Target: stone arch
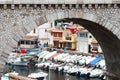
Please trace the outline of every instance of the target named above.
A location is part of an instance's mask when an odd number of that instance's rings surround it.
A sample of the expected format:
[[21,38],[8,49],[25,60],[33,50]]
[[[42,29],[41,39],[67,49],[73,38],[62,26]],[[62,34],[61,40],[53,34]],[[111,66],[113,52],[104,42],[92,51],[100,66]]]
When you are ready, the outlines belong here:
[[[120,29],[119,24],[120,26],[119,19],[119,15],[118,17],[120,10],[118,9],[96,9],[82,8],[78,9],[74,8],[68,9],[63,9],[59,8],[55,9],[46,9],[42,10],[38,8],[38,10],[36,9],[30,12],[24,9],[23,9],[19,11],[15,11],[13,12],[12,10],[8,9],[6,11],[0,10],[2,14],[1,17],[2,18],[4,19],[4,22],[0,21],[1,25],[0,26],[1,30],[0,43],[0,51],[2,54],[0,55],[4,58],[3,60],[6,60],[7,56],[7,55],[11,49],[11,47],[16,46],[17,41],[21,38],[27,33],[29,32],[36,27],[37,27],[47,22],[52,21],[58,19],[67,19],[79,24],[85,27],[92,33],[93,33],[96,38],[100,43],[102,47],[104,52],[108,70],[109,71],[116,75],[119,75],[119,72],[120,70],[116,67],[120,66],[119,62],[120,50],[119,42],[120,44]],[[113,14],[111,10],[115,10]],[[10,12],[10,10],[12,14],[6,14]],[[3,59],[0,59],[1,62],[2,60]],[[113,59],[110,61],[108,60]],[[17,18],[18,16],[19,18],[19,19]],[[97,33],[98,31],[99,33],[99,34]],[[7,49],[9,50],[6,50]],[[113,54],[110,54],[111,53]]]

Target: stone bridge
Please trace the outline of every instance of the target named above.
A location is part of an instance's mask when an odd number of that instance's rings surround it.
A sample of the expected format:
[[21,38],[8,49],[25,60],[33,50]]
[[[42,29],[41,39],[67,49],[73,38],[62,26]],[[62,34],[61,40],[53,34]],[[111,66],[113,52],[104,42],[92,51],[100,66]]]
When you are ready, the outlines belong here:
[[13,47],[17,46],[17,44],[18,40],[35,28],[45,23],[53,21],[57,19],[64,19],[72,21],[81,25],[90,31],[98,41],[100,44],[104,53],[105,58],[107,67],[108,75],[108,79],[106,80],[120,80],[120,32],[120,0],[1,0],[0,3],[0,68],[1,72],[2,72],[5,62],[6,61],[9,54]]

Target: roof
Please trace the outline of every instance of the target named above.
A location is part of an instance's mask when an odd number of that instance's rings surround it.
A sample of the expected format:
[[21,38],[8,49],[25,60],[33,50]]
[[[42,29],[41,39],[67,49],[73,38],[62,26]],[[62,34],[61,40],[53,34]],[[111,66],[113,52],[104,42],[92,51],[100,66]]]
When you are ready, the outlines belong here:
[[34,40],[39,38],[36,36],[24,36],[22,40]]
[[67,26],[66,29],[68,29],[73,33],[75,33],[80,31],[86,28],[83,27],[78,25],[74,25],[76,26]]
[[61,40],[58,42],[72,42],[70,43],[75,42],[77,41],[65,40]]
[[98,41],[96,40],[92,40],[91,44],[98,44]]
[[52,29],[54,30],[51,30],[51,32],[59,32],[63,33],[63,30],[56,29]]
[[67,26],[67,28],[73,29],[78,28],[79,29],[83,29],[85,27],[79,26],[75,25],[77,26]]
[[90,32],[86,29],[85,29],[78,31],[78,33],[86,33]]
[[49,40],[51,38],[39,38],[39,40]]

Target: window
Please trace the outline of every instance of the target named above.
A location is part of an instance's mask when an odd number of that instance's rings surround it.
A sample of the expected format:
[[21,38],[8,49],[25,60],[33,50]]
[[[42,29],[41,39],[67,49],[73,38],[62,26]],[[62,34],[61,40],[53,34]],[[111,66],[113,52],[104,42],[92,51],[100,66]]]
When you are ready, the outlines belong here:
[[94,51],[98,51],[98,47],[96,47],[94,46],[92,50]]
[[26,41],[26,45],[27,43],[29,46],[30,42],[31,41]]
[[35,44],[34,43],[34,41],[31,41],[31,45]]
[[80,33],[80,35],[78,36],[82,37],[87,38],[88,34],[87,36],[87,33]]
[[19,43],[24,44],[24,41],[20,40],[22,41]]
[[68,42],[66,42],[65,44],[64,42],[64,47],[71,48],[72,47],[72,43]]
[[79,37],[79,33],[77,33],[77,37]]
[[71,40],[71,37],[66,37],[66,40]]
[[18,43],[18,47],[20,44],[20,40]]
[[35,41],[35,44],[37,44],[37,41]]
[[57,33],[53,33],[53,36],[56,37],[57,37]]
[[71,43],[67,43],[68,47],[71,48],[72,46],[72,44]]
[[45,29],[45,32],[47,32],[47,29]]
[[62,33],[60,33],[59,32],[58,37],[62,37]]
[[59,41],[54,41],[54,47],[59,47]]
[[33,33],[36,33],[36,29],[35,30],[34,28]]

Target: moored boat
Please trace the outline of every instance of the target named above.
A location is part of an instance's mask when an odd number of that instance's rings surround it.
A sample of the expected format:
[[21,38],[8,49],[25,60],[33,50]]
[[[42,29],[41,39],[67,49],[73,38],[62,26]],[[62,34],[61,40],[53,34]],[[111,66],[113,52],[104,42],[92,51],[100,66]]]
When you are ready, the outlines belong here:
[[97,68],[93,70],[90,72],[89,78],[90,77],[99,77],[99,76],[104,74],[104,73],[101,69],[97,69]]
[[46,80],[48,74],[44,72],[40,71],[41,72],[33,73],[29,74],[28,77],[39,80]]

